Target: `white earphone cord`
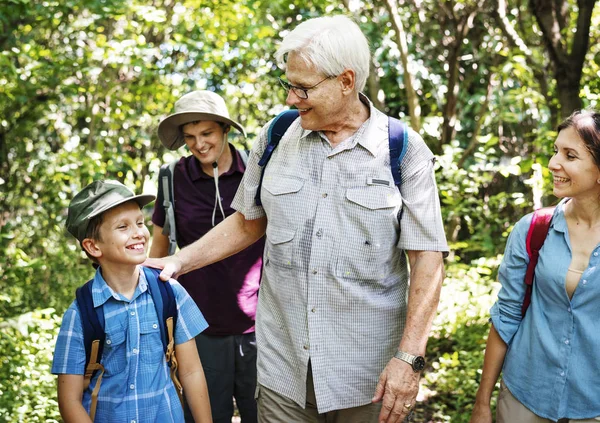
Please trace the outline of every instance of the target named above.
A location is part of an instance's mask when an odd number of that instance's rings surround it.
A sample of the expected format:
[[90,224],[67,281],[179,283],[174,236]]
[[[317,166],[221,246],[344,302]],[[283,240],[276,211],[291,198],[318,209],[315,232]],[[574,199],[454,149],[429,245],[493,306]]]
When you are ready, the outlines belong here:
[[212,164],[213,168],[213,173],[215,184],[215,202],[213,210],[212,219],[212,226],[215,227],[215,221],[217,205],[218,205],[224,220],[226,218],[222,204],[218,181],[219,175],[218,164],[218,160],[221,156],[224,150],[225,146],[227,142],[227,135],[225,132],[220,154],[216,161]]

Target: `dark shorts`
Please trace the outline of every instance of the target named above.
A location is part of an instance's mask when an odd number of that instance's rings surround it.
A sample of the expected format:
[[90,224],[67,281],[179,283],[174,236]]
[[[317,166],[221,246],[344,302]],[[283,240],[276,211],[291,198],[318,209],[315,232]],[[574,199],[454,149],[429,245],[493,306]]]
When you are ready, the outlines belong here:
[[[233,398],[234,398],[241,417],[242,423],[257,423],[257,408],[254,396],[256,388],[256,342],[254,333],[249,334],[225,336],[197,335],[196,340],[197,347],[204,371],[207,383],[213,419],[213,423],[231,423],[234,410]],[[185,422],[190,423],[194,422],[187,405],[185,411]]]

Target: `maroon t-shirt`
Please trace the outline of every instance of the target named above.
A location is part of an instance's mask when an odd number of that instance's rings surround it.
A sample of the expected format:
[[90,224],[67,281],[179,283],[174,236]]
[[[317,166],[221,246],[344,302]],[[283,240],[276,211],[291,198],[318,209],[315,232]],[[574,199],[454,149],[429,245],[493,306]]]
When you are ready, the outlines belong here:
[[[203,313],[210,326],[202,333],[210,335],[232,335],[254,332],[255,319],[262,265],[262,256],[264,245],[264,237],[254,244],[239,253],[221,261],[178,277],[178,281],[183,285]],[[215,203],[215,186],[214,179],[203,172],[199,161],[192,155],[180,159],[175,168],[173,178],[175,205],[175,213],[178,247],[182,248],[194,242],[212,229],[212,216]],[[223,209],[227,217],[235,212],[231,204],[242,178],[245,167],[239,153],[230,145],[234,161],[229,171],[219,176],[219,187]],[[165,220],[162,193],[159,189],[151,222],[164,228]],[[220,223],[223,218],[218,204],[214,224]]]

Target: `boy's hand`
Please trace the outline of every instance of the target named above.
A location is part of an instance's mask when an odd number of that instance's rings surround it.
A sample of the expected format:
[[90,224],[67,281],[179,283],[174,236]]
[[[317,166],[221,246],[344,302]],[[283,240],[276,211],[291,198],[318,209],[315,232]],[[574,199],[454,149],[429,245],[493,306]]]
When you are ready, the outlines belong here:
[[179,258],[176,255],[162,258],[147,258],[142,265],[148,267],[162,269],[160,276],[160,280],[167,281],[171,278],[176,278],[180,272],[182,267],[182,264]]

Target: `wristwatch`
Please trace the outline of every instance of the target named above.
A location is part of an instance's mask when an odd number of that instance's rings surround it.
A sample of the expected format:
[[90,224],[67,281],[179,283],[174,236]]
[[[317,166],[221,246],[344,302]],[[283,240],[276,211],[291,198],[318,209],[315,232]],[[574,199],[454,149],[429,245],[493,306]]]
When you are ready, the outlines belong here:
[[411,365],[414,372],[419,372],[423,370],[425,366],[425,360],[423,356],[416,356],[399,350],[395,353],[394,357],[403,361]]

